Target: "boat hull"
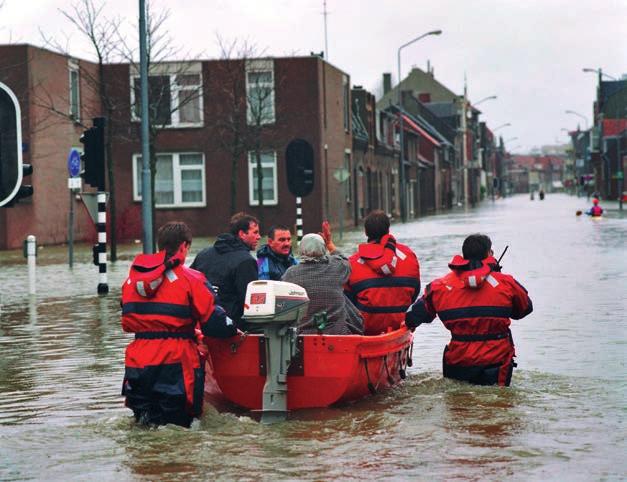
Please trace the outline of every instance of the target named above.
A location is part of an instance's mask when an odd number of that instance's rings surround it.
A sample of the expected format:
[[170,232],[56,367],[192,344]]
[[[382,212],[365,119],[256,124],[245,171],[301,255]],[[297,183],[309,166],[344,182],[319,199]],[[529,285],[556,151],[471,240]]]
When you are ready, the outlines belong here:
[[[398,383],[403,378],[407,364],[411,357],[412,333],[403,326],[400,330],[377,336],[302,335],[298,337],[299,355],[292,360],[287,379],[288,392],[287,405],[289,410],[324,407],[339,403],[352,401],[388,388]],[[205,390],[207,401],[220,407],[226,401],[251,410],[262,409],[262,392],[266,381],[265,368],[265,340],[263,335],[247,335],[224,340],[205,338],[209,351],[206,367]]]

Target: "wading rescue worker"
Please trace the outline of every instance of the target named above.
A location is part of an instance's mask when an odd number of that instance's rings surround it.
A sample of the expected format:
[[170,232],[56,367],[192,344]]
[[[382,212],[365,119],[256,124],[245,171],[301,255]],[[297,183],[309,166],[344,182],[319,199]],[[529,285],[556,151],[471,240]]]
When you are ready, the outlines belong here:
[[594,197],[592,201],[593,205],[586,213],[588,215],[594,217],[599,217],[603,215],[603,209],[599,204],[599,199]]
[[480,385],[494,385],[509,386],[513,370],[515,351],[510,328],[510,319],[520,319],[532,312],[532,303],[524,287],[511,276],[500,272],[500,267],[492,255],[491,240],[487,235],[473,234],[465,239],[462,250],[463,256],[455,255],[449,264],[451,273],[428,284],[423,295],[406,313],[406,325],[412,329],[423,323],[430,323],[437,315],[453,337],[444,350],[443,363],[443,373],[445,377],[466,381]]
[[133,410],[136,420],[143,424],[156,425],[171,423],[189,427],[193,418],[201,416],[204,387],[204,365],[200,359],[195,333],[196,326],[207,336],[224,338],[236,335],[236,328],[222,308],[214,303],[214,297],[203,274],[184,266],[185,258],[192,241],[191,231],[184,222],[169,222],[158,230],[158,244],[160,251],[156,254],[141,254],[134,259],[127,279],[122,286],[122,329],[135,334],[135,340],[126,347],[124,379],[122,393],[126,398],[126,406]]
[[279,281],[288,268],[299,263],[292,254],[292,239],[290,230],[288,227],[279,224],[271,227],[268,233],[268,242],[257,251],[257,256],[258,278],[261,280],[272,280]]
[[347,296],[360,311],[364,319],[365,335],[377,335],[390,329],[398,329],[404,321],[407,309],[416,299],[420,292],[420,278],[419,263],[416,255],[408,246],[397,242],[389,232],[390,222],[388,217],[382,210],[374,210],[365,218],[364,225],[367,242],[359,245],[357,252],[349,258],[351,266],[351,275],[344,288]]
[[260,237],[258,219],[241,211],[231,217],[229,227],[229,232],[220,234],[212,247],[205,248],[197,255],[190,267],[202,272],[217,291],[219,303],[226,311],[227,315],[235,322],[238,328],[246,329],[241,319],[243,313],[247,284],[258,279],[257,263],[249,251],[256,249]]

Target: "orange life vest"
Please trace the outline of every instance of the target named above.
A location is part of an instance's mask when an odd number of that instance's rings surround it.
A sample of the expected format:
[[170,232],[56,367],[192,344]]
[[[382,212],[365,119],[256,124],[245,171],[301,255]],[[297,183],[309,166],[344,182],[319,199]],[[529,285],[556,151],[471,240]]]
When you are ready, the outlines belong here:
[[389,329],[398,329],[404,321],[406,311],[420,293],[420,273],[418,259],[412,250],[405,245],[396,242],[392,235],[386,235],[378,242],[360,244],[357,252],[349,258],[351,265],[351,275],[345,286],[346,294],[360,311],[364,319],[365,335],[377,335],[385,332]]

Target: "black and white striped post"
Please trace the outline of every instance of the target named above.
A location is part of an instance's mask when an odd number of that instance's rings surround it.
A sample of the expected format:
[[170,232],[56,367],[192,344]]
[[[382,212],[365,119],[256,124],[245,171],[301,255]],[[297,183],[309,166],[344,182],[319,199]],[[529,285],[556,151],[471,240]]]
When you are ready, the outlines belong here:
[[97,217],[98,247],[99,282],[97,288],[97,294],[108,294],[107,269],[107,259],[106,244],[107,240],[106,231],[106,193],[98,191],[97,195],[98,211]]
[[296,198],[296,222],[297,236],[297,240],[299,244],[302,239],[303,235],[303,230],[302,207],[302,197],[298,196]]
[[302,197],[309,195],[312,191],[314,187],[314,154],[312,146],[308,141],[301,139],[294,139],[287,146],[285,155],[287,172],[288,189],[296,197],[296,218],[297,240],[300,244],[303,236]]

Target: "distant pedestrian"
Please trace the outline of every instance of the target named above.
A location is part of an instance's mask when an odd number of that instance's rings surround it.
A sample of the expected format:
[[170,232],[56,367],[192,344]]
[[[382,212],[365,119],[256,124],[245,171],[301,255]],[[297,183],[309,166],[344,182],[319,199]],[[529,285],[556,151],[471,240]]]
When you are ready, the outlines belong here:
[[467,381],[474,384],[509,386],[515,362],[515,350],[510,328],[510,319],[520,319],[532,312],[532,303],[524,287],[511,276],[500,272],[500,267],[494,258],[489,237],[481,234],[474,234],[466,238],[463,244],[463,257],[456,254],[448,265],[451,270],[449,274],[432,282],[426,287],[424,295],[412,305],[406,316],[406,326],[415,328],[423,323],[430,323],[437,315],[453,337],[444,350],[443,363],[444,377]]
[[126,398],[126,405],[133,411],[136,421],[150,425],[174,424],[189,427],[194,417],[198,417],[202,414],[204,383],[204,365],[199,354],[195,330],[198,325],[204,335],[221,338],[231,337],[236,334],[235,326],[215,300],[203,274],[184,266],[186,256],[192,241],[191,231],[184,222],[169,222],[158,230],[158,244],[160,251],[156,254],[140,254],[133,260],[128,277],[122,287],[122,329],[135,334],[135,340],[126,347],[124,379],[122,393]]
[[298,262],[292,254],[292,236],[289,228],[283,225],[278,224],[271,227],[268,233],[268,242],[257,251],[257,257],[258,275],[260,280],[273,280],[278,281],[289,267],[296,265]]
[[246,291],[249,282],[258,280],[258,270],[256,261],[249,251],[256,249],[260,237],[258,220],[253,216],[241,212],[232,216],[229,226],[229,232],[220,234],[212,247],[205,248],[197,255],[192,264],[191,268],[201,271],[215,288],[217,292],[220,305],[225,309],[227,314],[236,324],[241,329],[245,329],[246,325],[242,320]]

